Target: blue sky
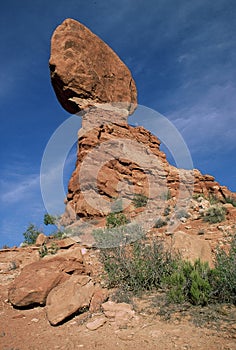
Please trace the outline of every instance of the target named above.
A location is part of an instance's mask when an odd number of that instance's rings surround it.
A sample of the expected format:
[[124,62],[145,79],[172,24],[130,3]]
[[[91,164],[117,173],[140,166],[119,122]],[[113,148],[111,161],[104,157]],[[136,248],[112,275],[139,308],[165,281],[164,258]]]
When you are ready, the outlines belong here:
[[[18,245],[23,239],[22,234],[30,222],[42,227],[45,210],[41,195],[39,182],[41,161],[46,144],[55,130],[70,116],[58,103],[51,86],[48,65],[50,50],[50,38],[55,28],[66,18],[70,17],[82,22],[112,47],[129,67],[136,82],[140,104],[156,110],[168,118],[176,127],[182,135],[191,153],[195,168],[215,176],[217,181],[236,192],[236,166],[235,162],[236,144],[235,136],[236,130],[236,38],[236,2],[232,0],[154,0],[77,0],[23,1],[9,0],[1,3],[0,20],[0,78],[1,156],[0,199],[1,203],[0,224],[0,248],[3,244]],[[69,178],[75,160],[72,151],[68,158],[65,173],[65,182]],[[158,130],[152,130],[151,123],[149,129],[158,135]]]

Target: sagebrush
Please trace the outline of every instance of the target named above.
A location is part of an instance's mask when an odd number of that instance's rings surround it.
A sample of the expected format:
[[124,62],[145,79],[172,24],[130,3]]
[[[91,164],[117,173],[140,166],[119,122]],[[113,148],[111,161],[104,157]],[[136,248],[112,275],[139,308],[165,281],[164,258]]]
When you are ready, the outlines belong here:
[[170,302],[180,303],[187,302],[196,305],[205,305],[211,303],[231,303],[236,304],[236,239],[234,236],[228,253],[222,249],[218,249],[215,266],[214,268],[210,268],[207,262],[203,262],[198,259],[193,263],[183,260],[179,254],[173,253],[171,249],[164,249],[162,242],[158,240],[150,242],[144,239],[138,240],[132,244],[128,245],[122,245],[112,248],[101,249],[101,259],[104,265],[108,287],[112,288],[116,287],[136,294],[144,291],[159,290],[165,291],[167,298]]

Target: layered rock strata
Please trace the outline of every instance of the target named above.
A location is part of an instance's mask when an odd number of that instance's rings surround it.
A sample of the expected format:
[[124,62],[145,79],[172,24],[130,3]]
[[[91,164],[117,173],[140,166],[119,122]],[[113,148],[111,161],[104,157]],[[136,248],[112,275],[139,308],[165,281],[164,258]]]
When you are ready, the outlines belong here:
[[[226,187],[222,186],[211,175],[203,175],[197,170],[188,170],[178,169],[169,164],[164,153],[160,151],[160,140],[142,127],[132,127],[128,125],[127,120],[128,115],[133,113],[137,105],[137,93],[135,83],[129,70],[112,49],[82,24],[72,19],[66,19],[62,24],[58,26],[53,34],[51,43],[50,71],[52,83],[57,97],[62,106],[70,113],[80,112],[82,119],[82,128],[78,134],[78,149],[76,167],[69,182],[66,203],[66,210],[62,224],[69,225],[78,220],[83,219],[100,218],[112,211],[114,202],[122,199],[122,210],[133,217],[141,210],[155,214],[155,208],[164,206],[163,201],[171,197],[173,206],[185,205],[194,193],[202,194],[206,197],[213,195],[224,202],[226,198],[233,195]],[[147,207],[138,211],[133,204],[134,195],[142,195],[148,198]]]

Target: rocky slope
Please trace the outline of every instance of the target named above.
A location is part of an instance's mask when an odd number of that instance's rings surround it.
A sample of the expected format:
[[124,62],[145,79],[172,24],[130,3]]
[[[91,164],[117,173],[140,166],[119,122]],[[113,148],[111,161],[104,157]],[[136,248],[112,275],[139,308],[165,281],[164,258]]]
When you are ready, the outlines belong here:
[[[39,253],[42,247],[38,241],[35,246],[0,250],[0,311],[1,315],[0,332],[0,348],[6,350],[13,349],[27,350],[56,349],[65,350],[82,348],[108,350],[112,348],[123,349],[138,349],[143,348],[153,350],[157,348],[161,350],[180,349],[235,349],[235,315],[236,311],[234,306],[225,305],[210,307],[188,309],[184,306],[174,306],[167,308],[162,301],[162,293],[145,294],[140,298],[129,299],[128,295],[123,297],[127,302],[117,300],[123,296],[118,296],[114,290],[108,290],[104,287],[103,270],[99,260],[99,250],[90,247],[69,238],[55,241],[59,249],[56,255],[50,255],[40,258]],[[193,251],[196,257],[204,257],[203,243],[214,243],[218,240],[222,241],[228,237],[219,229],[207,225],[206,230],[215,230],[211,236],[207,235],[196,236],[188,234],[189,229],[185,229],[185,233],[191,240],[186,239],[184,233],[175,235],[177,245],[192,257]],[[46,243],[48,247],[53,243],[49,236]],[[194,222],[190,220],[183,225],[187,226]],[[232,225],[228,218],[224,225]],[[156,229],[156,234],[161,235],[161,230]]]

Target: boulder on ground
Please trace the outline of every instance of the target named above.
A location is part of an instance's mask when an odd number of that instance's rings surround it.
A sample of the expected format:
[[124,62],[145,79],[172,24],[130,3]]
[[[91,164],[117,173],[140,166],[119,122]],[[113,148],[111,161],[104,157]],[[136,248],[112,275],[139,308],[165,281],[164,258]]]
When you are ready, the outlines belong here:
[[45,305],[48,293],[55,287],[69,278],[71,274],[75,273],[80,274],[85,272],[85,267],[83,263],[83,260],[80,249],[69,250],[63,254],[59,254],[54,256],[47,256],[41,260],[25,266],[22,270],[19,276],[18,275],[11,285],[8,291],[8,298],[12,305],[16,307],[29,307],[36,304]]
[[85,276],[73,275],[70,279],[59,285],[50,292],[47,298],[46,306],[47,308],[47,316],[49,321],[51,325],[57,325],[69,317],[79,312],[85,311],[89,306],[93,295],[95,290],[94,284],[89,276]]
[[180,253],[183,258],[183,259],[191,261],[193,263],[195,260],[200,259],[201,261],[208,262],[211,267],[213,267],[212,251],[211,250],[210,244],[205,239],[192,235],[190,235],[181,231],[179,231],[174,233],[173,238],[172,244],[173,244],[172,248]]

